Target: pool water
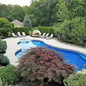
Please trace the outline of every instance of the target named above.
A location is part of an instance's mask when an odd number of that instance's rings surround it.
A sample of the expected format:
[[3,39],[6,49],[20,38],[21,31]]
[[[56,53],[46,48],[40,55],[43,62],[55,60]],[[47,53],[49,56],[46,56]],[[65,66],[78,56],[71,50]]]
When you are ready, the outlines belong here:
[[66,60],[65,59],[66,63],[71,64],[77,68],[76,71],[79,71],[83,69],[81,68],[85,68],[86,69],[85,65],[86,63],[86,55],[83,54],[75,51],[67,50],[54,47],[44,43],[44,42],[36,40],[28,40],[26,41],[22,41],[17,44],[22,48],[20,50],[15,53],[16,57],[20,58],[21,57],[25,54],[25,50],[29,49],[33,47],[38,47],[36,46],[41,47],[46,47],[48,49],[55,49],[53,50],[57,51],[63,55],[63,58],[67,59]]

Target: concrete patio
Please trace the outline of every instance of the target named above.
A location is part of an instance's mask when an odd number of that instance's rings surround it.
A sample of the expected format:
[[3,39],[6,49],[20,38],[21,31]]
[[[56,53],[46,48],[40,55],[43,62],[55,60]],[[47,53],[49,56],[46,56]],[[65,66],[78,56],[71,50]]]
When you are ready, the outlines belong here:
[[18,60],[19,58],[15,56],[15,52],[19,50],[20,49],[22,48],[18,45],[17,44],[19,41],[24,40],[40,40],[47,44],[60,48],[71,50],[77,51],[82,53],[85,54],[86,54],[86,48],[84,48],[77,46],[69,44],[63,43],[59,41],[55,38],[51,39],[40,38],[36,38],[29,36],[25,37],[21,37],[15,38],[12,37],[4,39],[7,43],[7,47],[6,54],[5,54],[9,59],[11,64],[15,65],[16,67],[18,64]]

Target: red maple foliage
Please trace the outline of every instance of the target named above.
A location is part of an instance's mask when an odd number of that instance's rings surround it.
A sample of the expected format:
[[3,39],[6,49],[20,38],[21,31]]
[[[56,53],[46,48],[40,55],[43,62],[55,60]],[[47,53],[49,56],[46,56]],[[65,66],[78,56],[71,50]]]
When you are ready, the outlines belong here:
[[38,80],[42,81],[42,83],[43,83],[44,78],[48,78],[48,81],[52,81],[53,79],[53,81],[61,83],[62,79],[63,79],[67,77],[71,74],[74,73],[75,68],[71,65],[66,63],[64,60],[65,60],[60,53],[50,49],[47,49],[43,47],[39,47],[35,48],[32,48],[28,50],[26,55],[24,55],[21,59],[20,57],[18,68],[21,73],[21,75],[29,80],[33,81],[37,79]]

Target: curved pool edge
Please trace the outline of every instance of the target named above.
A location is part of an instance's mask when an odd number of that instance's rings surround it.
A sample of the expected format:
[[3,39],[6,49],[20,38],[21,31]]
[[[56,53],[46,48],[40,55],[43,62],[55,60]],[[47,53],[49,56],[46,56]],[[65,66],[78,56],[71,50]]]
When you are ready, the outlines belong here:
[[[16,66],[17,66],[16,61],[17,63],[18,59],[15,55],[15,52],[19,50],[20,49],[22,48],[18,46],[20,45],[17,45],[17,44],[20,40],[24,39],[27,40],[25,39],[33,40],[37,40],[45,42],[47,45],[47,43],[52,46],[55,46],[55,47],[59,45],[58,49],[59,48],[66,49],[66,48],[69,50],[77,51],[81,53],[86,54],[86,48],[78,47],[71,44],[66,44],[62,42],[61,42],[57,39],[56,38],[50,39],[46,40],[48,39],[36,38],[32,37],[28,35],[27,37],[16,37],[18,38],[11,37],[3,39],[4,40],[7,42],[7,49],[5,54],[9,59],[11,64],[15,65]],[[74,48],[72,50],[70,47],[70,46]],[[50,43],[53,42],[55,43]],[[56,42],[56,45],[55,44]],[[64,47],[64,45],[65,45],[65,46]],[[70,48],[68,48],[68,47],[69,47]],[[74,49],[75,48],[77,49]]]
[[[36,41],[40,41],[43,42],[44,44],[46,44],[52,47],[55,47],[56,48],[62,49],[66,51],[74,52],[77,53],[80,57],[86,61],[86,58],[83,55],[86,55],[86,54],[79,51],[76,51],[77,50],[65,49],[65,48],[62,48],[52,45],[51,44],[47,43],[42,40],[39,39],[28,39],[27,41],[29,41],[29,40],[36,40]],[[17,53],[18,51],[20,51],[21,49],[17,50],[15,54]],[[21,41],[18,42],[17,45],[20,43]],[[80,54],[83,54],[83,55],[80,55]],[[79,53],[81,53],[79,54]],[[24,41],[24,40],[23,41]],[[25,40],[26,41],[26,40]]]
[[[58,46],[53,45],[46,42],[46,40],[41,40],[41,39],[28,39],[28,40],[38,40],[38,41],[42,41],[44,43],[53,47],[60,48],[60,49],[69,50],[69,51],[75,51],[75,52],[78,52],[83,54],[86,55],[86,52],[82,52],[83,51],[75,50],[75,49],[66,49],[67,47],[66,48],[62,48],[62,47],[57,47]],[[74,45],[68,44],[69,45],[74,47],[77,47],[77,46],[73,46]],[[82,48],[82,47],[79,47],[79,48]],[[85,49],[84,47],[83,49]],[[57,41],[56,39],[55,39]],[[19,41],[20,42],[20,41]],[[66,44],[67,45],[67,44]]]

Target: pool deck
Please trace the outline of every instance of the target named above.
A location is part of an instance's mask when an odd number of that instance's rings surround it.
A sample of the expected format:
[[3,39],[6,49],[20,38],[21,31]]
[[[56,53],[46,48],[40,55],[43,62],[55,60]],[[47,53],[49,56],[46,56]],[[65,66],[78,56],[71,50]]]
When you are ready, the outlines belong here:
[[43,41],[43,42],[52,46],[54,46],[60,48],[71,50],[77,51],[82,53],[85,54],[86,54],[86,48],[83,48],[79,46],[77,46],[70,44],[61,42],[55,38],[51,39],[40,38],[30,37],[32,36],[29,36],[25,37],[20,37],[14,38],[12,37],[4,39],[7,43],[7,49],[5,54],[9,59],[11,64],[15,65],[16,67],[18,64],[18,59],[15,55],[15,52],[19,50],[20,49],[22,48],[18,45],[17,44],[19,41],[24,40],[38,40]]

